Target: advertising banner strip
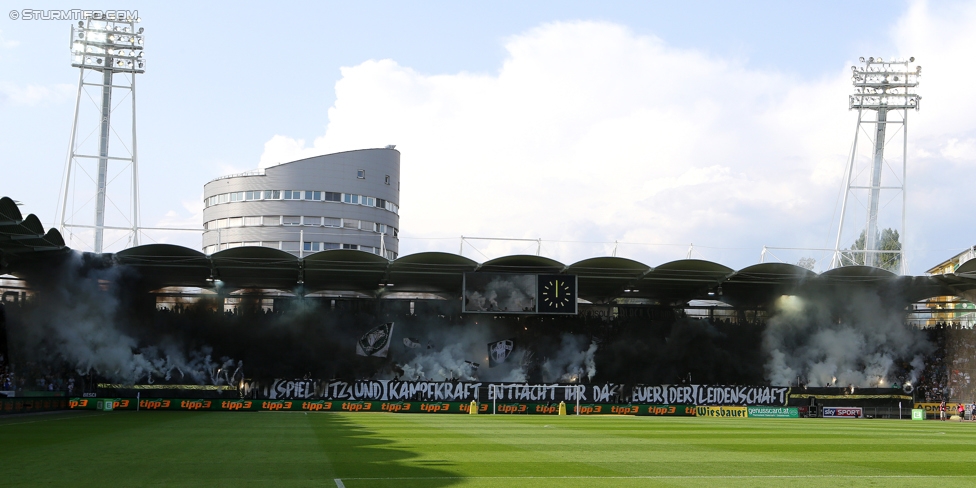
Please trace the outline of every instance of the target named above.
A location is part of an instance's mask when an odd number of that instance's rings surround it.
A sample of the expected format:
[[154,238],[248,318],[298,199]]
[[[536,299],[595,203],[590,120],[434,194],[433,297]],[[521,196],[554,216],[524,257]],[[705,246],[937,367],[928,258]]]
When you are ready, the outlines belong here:
[[[112,410],[225,411],[310,411],[420,413],[445,413],[464,414],[469,413],[470,403],[461,402],[375,401],[288,400],[212,399],[188,399],[144,398],[140,400],[119,398],[71,398],[65,403],[69,409],[104,410],[106,402],[111,402]],[[579,415],[691,416],[737,418],[798,418],[798,409],[794,407],[767,407],[668,405],[638,405],[595,403],[586,403],[579,406]],[[506,402],[496,404],[494,413],[490,403],[480,403],[478,411],[483,414],[533,414],[558,415],[558,403],[538,403]],[[577,406],[573,404],[567,404],[567,413],[575,416]],[[828,409],[841,410],[832,416],[843,416],[849,409],[839,409],[835,407],[824,407]]]
[[696,409],[696,416],[700,417],[723,418],[747,418],[748,414],[748,407],[740,406],[698,406]]
[[[113,410],[135,411],[139,410],[198,411],[328,411],[414,413],[448,413],[469,414],[470,403],[460,402],[396,402],[309,400],[183,399],[145,398],[140,400],[111,398],[71,398],[66,405],[69,409],[94,410],[103,410],[106,402],[112,402]],[[497,403],[495,414],[558,414],[558,403]],[[634,405],[597,404],[580,404],[580,415],[636,415],[642,406]],[[480,403],[478,413],[491,414],[491,403]],[[576,415],[576,404],[567,405],[567,413]]]
[[799,411],[797,407],[777,407],[755,406],[747,407],[747,416],[750,418],[799,418]]
[[0,415],[51,411],[69,409],[68,398],[29,398],[8,398],[0,399]]
[[696,405],[639,405],[637,415],[640,416],[696,416]]
[[[926,415],[936,417],[939,415],[939,403],[929,402],[914,403],[914,409],[923,409]],[[947,417],[958,414],[958,410],[959,402],[946,402],[946,411]],[[964,404],[964,408],[968,411],[969,409],[969,404]]]
[[863,411],[861,407],[823,407],[822,412],[822,418],[863,418]]

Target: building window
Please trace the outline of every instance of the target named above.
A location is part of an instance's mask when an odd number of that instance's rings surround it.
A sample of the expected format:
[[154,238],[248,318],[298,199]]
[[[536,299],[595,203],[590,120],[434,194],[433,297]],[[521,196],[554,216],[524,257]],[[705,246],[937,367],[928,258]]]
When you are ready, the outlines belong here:
[[261,199],[262,191],[249,191],[245,192],[245,200],[250,201],[256,200],[260,200]]
[[359,202],[360,196],[355,194],[343,194],[343,203],[358,204]]
[[229,202],[230,195],[226,193],[218,195],[218,203],[225,203]]
[[357,171],[357,178],[360,179],[365,179],[366,176],[364,175],[366,174],[364,169],[360,169],[358,170]]
[[288,226],[296,226],[301,225],[301,216],[283,216],[283,225]]
[[363,196],[361,199],[361,205],[372,206],[370,207],[375,206],[375,198],[373,197]]
[[298,200],[302,199],[302,191],[295,191],[285,190],[283,192],[285,200]]
[[353,244],[342,244],[342,249],[357,250],[359,249],[359,245]]
[[281,241],[281,250],[288,252],[298,252],[300,248],[300,243],[297,241]]
[[263,225],[268,226],[276,226],[281,225],[281,216],[263,216]]
[[321,226],[321,217],[305,216],[303,219],[303,224],[306,226]]
[[259,247],[261,246],[261,242],[259,241],[253,241],[249,242],[245,242],[242,244],[246,247]]
[[274,249],[279,249],[280,247],[280,241],[262,241],[261,245],[263,246],[261,247],[266,247]]
[[313,252],[322,251],[321,243],[317,242],[303,242],[303,250]]
[[275,199],[273,200],[281,199],[281,191],[277,190],[265,190],[264,193],[264,199]]
[[360,225],[360,220],[352,219],[342,219],[343,221],[343,228],[359,229]]
[[248,217],[244,217],[244,226],[258,226],[262,225],[262,216],[250,216]]
[[236,217],[232,218],[228,218],[227,221],[227,227],[239,227],[243,226],[243,218],[241,217]]
[[385,183],[386,185],[390,185],[390,177],[391,176],[387,175],[385,177]]
[[226,224],[228,223],[227,219],[217,219],[214,224],[214,227],[218,229],[225,228],[229,225]]
[[324,192],[325,196],[325,201],[339,202],[342,200],[341,195],[341,193],[337,192]]
[[326,227],[340,227],[342,226],[341,219],[339,218],[334,218],[324,217],[323,220],[323,225]]
[[341,247],[339,243],[322,243],[323,247],[323,250],[327,250],[340,249]]

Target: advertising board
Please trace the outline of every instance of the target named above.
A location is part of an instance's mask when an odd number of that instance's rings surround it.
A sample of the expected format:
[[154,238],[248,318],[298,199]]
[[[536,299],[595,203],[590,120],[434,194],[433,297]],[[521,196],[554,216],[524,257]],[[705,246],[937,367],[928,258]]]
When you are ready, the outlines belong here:
[[799,411],[797,407],[779,407],[757,406],[749,406],[747,409],[749,418],[799,418]]
[[863,418],[863,411],[861,407],[822,407],[822,418]]
[[696,405],[640,405],[636,415],[641,416],[696,416]]
[[740,406],[698,406],[696,409],[696,416],[700,417],[727,418],[746,418],[748,415],[748,407]]

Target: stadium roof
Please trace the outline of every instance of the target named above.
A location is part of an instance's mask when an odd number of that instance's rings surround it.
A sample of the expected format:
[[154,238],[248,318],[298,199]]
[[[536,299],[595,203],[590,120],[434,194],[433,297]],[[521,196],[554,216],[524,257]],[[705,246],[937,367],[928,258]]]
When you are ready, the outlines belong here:
[[24,218],[21,213],[16,202],[7,197],[1,197],[0,202],[0,272],[4,271],[11,263],[40,258],[55,253],[65,252],[67,248],[61,234],[56,230],[52,229],[46,232],[41,222],[35,215],[31,214]]
[[[392,261],[370,253],[353,250],[327,250],[299,258],[286,252],[264,247],[239,247],[207,255],[194,249],[168,244],[150,244],[127,249],[108,257],[136,271],[142,287],[149,291],[167,287],[220,287],[225,290],[274,289],[292,293],[353,292],[377,297],[391,292],[432,293],[450,297],[461,296],[464,273],[568,274],[577,276],[579,297],[595,303],[607,303],[613,299],[632,298],[651,300],[663,304],[676,304],[695,299],[712,299],[743,307],[759,306],[785,294],[794,294],[804,290],[826,292],[868,287],[904,297],[905,302],[946,295],[973,296],[976,292],[976,259],[963,264],[952,274],[929,276],[900,276],[878,268],[859,266],[842,267],[819,274],[798,266],[782,263],[760,263],[737,271],[710,261],[690,259],[677,260],[654,267],[629,259],[617,257],[594,257],[568,265],[546,257],[530,255],[511,255],[479,263],[462,256],[443,252],[425,252],[403,256]],[[0,273],[25,273],[34,263],[70,252],[57,230],[46,231],[34,215],[23,218],[15,202],[4,197],[0,201]]]

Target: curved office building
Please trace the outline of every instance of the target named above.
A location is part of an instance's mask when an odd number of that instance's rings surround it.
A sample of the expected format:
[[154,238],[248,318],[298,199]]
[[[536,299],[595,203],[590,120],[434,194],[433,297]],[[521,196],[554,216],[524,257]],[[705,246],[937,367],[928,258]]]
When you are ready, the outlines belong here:
[[400,152],[389,146],[385,149],[365,149],[318,156],[282,164],[258,171],[218,178],[205,185],[203,251],[208,254],[239,246],[262,246],[282,250],[301,257],[320,251],[332,249],[357,249],[395,259],[398,251]]

